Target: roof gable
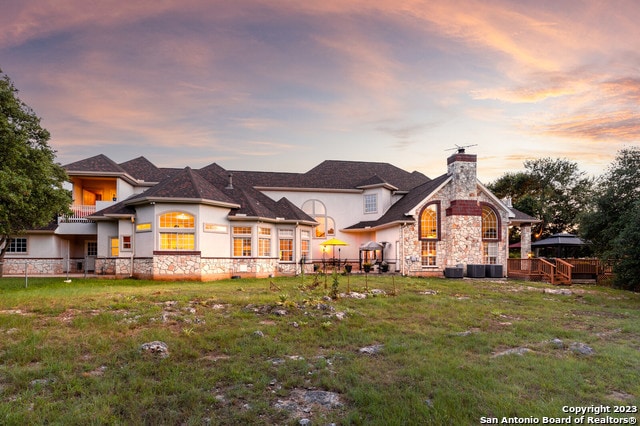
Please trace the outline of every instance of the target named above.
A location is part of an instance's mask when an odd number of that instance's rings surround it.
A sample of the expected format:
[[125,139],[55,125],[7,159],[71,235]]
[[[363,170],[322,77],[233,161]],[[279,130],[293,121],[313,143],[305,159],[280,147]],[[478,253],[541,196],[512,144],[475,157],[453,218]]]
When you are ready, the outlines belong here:
[[401,221],[411,221],[415,220],[407,214],[418,205],[448,181],[450,175],[444,174],[436,178],[416,187],[411,190],[387,210],[378,220],[360,222],[345,229],[362,229],[370,227],[382,226],[391,223]]
[[139,157],[120,164],[118,165],[136,179],[141,181],[152,182],[158,182],[170,175],[166,170],[162,170],[156,167],[156,166],[143,156]]
[[359,187],[365,182],[375,179],[379,183],[383,182],[392,185],[400,190],[405,191],[431,180],[428,177],[418,172],[411,173],[392,165],[388,163],[352,161],[326,160],[304,174],[304,184],[310,187],[322,188],[351,189]]
[[126,173],[126,171],[119,165],[103,154],[99,154],[99,155],[65,165],[64,168],[67,172],[88,172],[111,173]]
[[136,199],[144,199],[157,198],[181,200],[206,200],[231,204],[235,202],[219,189],[189,167],[187,167],[182,170],[163,180],[161,182],[139,195]]

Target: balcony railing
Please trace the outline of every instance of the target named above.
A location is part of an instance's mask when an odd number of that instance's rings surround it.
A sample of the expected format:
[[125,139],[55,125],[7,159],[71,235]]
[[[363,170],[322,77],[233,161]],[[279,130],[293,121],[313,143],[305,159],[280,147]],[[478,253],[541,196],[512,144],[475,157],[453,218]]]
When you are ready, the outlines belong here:
[[79,223],[92,222],[88,219],[86,217],[96,212],[96,205],[73,205],[69,208],[73,214],[60,216],[58,222],[61,223]]

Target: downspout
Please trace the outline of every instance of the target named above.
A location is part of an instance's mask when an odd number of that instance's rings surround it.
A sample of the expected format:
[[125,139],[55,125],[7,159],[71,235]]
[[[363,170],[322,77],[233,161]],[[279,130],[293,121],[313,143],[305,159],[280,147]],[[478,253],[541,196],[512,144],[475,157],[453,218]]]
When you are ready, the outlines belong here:
[[401,260],[400,258],[401,264],[401,275],[405,277],[405,250],[404,241],[405,243],[404,232],[405,224],[402,224],[401,227]]
[[135,245],[135,218],[133,215],[131,218],[131,245],[132,245],[131,249],[130,270],[130,278],[132,278],[134,273],[134,258],[136,246]]

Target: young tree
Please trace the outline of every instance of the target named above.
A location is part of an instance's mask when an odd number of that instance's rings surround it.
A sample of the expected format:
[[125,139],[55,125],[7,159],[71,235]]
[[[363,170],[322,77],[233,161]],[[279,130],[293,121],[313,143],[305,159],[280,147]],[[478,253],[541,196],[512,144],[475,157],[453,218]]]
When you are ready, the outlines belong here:
[[561,232],[575,232],[578,224],[577,218],[579,213],[586,208],[589,199],[588,195],[592,189],[593,180],[578,169],[577,163],[564,159],[543,158],[524,162],[525,172],[508,173],[487,186],[499,197],[511,197],[515,208],[542,220],[537,231],[538,238]]
[[20,235],[27,230],[42,227],[51,222],[59,213],[67,212],[71,201],[71,194],[62,187],[67,176],[62,167],[54,163],[55,151],[48,146],[49,132],[40,126],[40,120],[30,108],[17,97],[18,91],[7,75],[0,70],[0,276],[2,276],[2,264],[12,236]]
[[616,261],[616,285],[622,288],[640,290],[640,258],[639,254],[640,240],[640,173],[640,148],[634,147],[621,150],[614,161],[603,176],[599,178],[597,189],[593,198],[593,208],[582,215],[580,221],[580,233],[583,238],[590,242],[595,252],[602,258]]

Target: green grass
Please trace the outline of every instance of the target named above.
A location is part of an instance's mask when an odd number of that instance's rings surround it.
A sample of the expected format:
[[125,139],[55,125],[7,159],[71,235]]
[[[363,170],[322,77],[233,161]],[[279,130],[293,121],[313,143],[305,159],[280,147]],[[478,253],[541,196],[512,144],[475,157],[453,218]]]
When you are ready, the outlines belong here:
[[[314,424],[418,425],[429,424],[479,424],[482,417],[566,417],[562,406],[640,406],[640,294],[592,286],[573,286],[569,295],[543,293],[550,285],[508,281],[423,279],[370,275],[366,284],[363,276],[350,276],[350,290],[381,289],[387,293],[362,299],[347,298],[329,299],[333,278],[312,289],[313,277],[281,278],[269,280],[229,280],[206,283],[79,279],[64,283],[62,278],[30,279],[26,289],[23,279],[0,278],[0,425],[42,424],[81,425],[126,424],[297,424],[299,418],[310,418]],[[311,405],[300,396],[310,389],[338,394],[341,404],[328,407]],[[162,359],[140,352],[140,345],[158,339],[169,346],[169,357]],[[578,355],[568,347],[578,341],[594,349],[593,355]],[[377,355],[362,355],[358,349],[376,344],[384,345]],[[513,348],[528,348],[524,355],[495,355]],[[346,292],[347,278],[342,276],[337,291]],[[563,340],[563,348],[549,342],[555,337]],[[299,410],[284,409],[288,402]],[[271,292],[270,281],[279,288]]]

